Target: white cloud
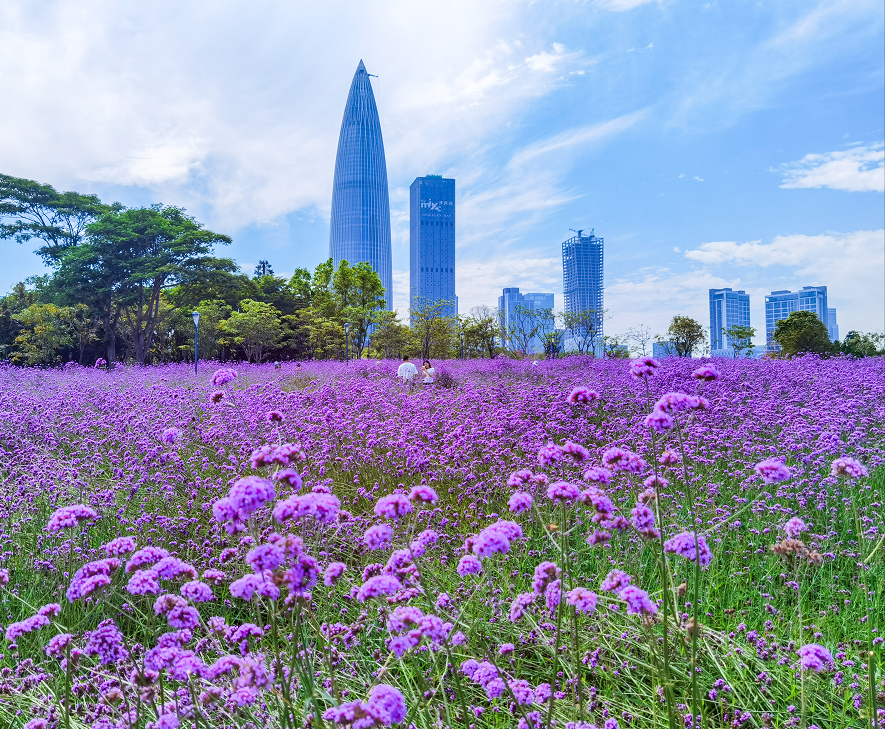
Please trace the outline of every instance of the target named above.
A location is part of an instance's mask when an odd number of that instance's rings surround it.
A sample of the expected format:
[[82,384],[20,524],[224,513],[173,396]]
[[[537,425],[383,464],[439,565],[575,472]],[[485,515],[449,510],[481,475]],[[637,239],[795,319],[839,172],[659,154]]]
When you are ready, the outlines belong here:
[[596,0],[593,5],[597,8],[617,12],[624,12],[629,11],[646,4],[653,2],[660,2],[660,0]]
[[[729,269],[735,265],[757,268],[757,272],[751,275],[755,283],[767,285],[767,292],[780,289],[794,290],[804,285],[827,285],[829,305],[837,307],[840,328],[882,331],[885,326],[885,313],[882,306],[885,295],[882,272],[885,268],[885,229],[844,233],[830,233],[812,236],[806,235],[777,236],[768,245],[758,241],[740,243],[731,241],[709,242],[685,253],[685,257],[710,267],[717,266]],[[763,270],[772,268],[772,274]]]
[[782,165],[778,170],[784,174],[784,180],[780,187],[785,189],[829,187],[833,189],[854,192],[876,191],[881,192],[885,191],[885,144],[879,143],[857,146],[848,150],[819,154],[808,154],[799,161]]

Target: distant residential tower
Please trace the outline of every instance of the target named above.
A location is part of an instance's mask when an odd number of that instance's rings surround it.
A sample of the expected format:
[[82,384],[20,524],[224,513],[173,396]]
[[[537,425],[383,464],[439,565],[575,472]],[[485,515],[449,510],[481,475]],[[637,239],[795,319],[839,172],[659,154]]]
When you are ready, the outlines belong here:
[[385,156],[379,117],[368,73],[361,59],[352,82],[344,111],[340,133],[334,173],[331,210],[329,254],[336,268],[342,259],[352,264],[368,262],[378,274],[384,287],[387,309],[392,309],[392,263],[389,200]]
[[410,305],[441,301],[452,302],[441,312],[445,316],[457,316],[458,310],[455,282],[455,180],[436,175],[415,178],[410,188]]
[[[510,332],[513,327],[519,328],[526,311],[535,311],[554,308],[554,293],[520,293],[518,287],[503,288],[502,294],[498,299],[499,318],[504,330]],[[547,321],[542,327],[537,336],[532,337],[529,343],[528,353],[533,354],[544,352],[544,344],[541,338],[553,332],[553,321]],[[530,324],[529,319],[525,318],[526,325]]]
[[750,326],[750,296],[743,291],[734,291],[730,288],[709,289],[711,356],[717,357],[730,357],[734,356],[733,341],[722,331],[734,325]]

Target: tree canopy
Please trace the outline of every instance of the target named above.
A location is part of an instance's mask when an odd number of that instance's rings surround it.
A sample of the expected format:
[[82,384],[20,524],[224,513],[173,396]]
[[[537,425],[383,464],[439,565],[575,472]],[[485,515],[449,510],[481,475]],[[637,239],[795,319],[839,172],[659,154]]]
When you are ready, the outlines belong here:
[[776,322],[773,338],[785,354],[790,355],[805,353],[827,354],[832,352],[834,348],[829,338],[828,329],[814,311],[792,311],[787,318]]

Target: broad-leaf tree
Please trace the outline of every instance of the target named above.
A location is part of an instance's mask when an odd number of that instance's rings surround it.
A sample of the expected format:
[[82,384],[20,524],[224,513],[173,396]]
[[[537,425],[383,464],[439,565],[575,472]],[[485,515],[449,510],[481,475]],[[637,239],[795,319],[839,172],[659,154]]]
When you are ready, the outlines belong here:
[[603,324],[607,310],[603,309],[591,309],[571,312],[567,311],[562,314],[563,325],[575,349],[581,354],[595,355],[602,336]]
[[752,352],[754,346],[752,340],[757,330],[753,327],[735,324],[727,328],[723,328],[723,333],[726,335],[728,344],[733,348],[735,358],[748,355]]
[[789,314],[788,318],[777,321],[773,335],[773,339],[786,355],[794,355],[802,353],[810,353],[825,354],[833,351],[833,346],[829,338],[828,328],[813,311],[794,311]]
[[219,325],[222,335],[235,345],[241,347],[249,362],[260,363],[270,350],[276,346],[284,332],[279,313],[272,305],[245,299],[241,304],[241,309],[232,313],[229,318]]
[[706,342],[706,334],[701,324],[689,316],[674,316],[668,329],[667,339],[671,344],[677,356],[682,357],[691,357],[696,350]]

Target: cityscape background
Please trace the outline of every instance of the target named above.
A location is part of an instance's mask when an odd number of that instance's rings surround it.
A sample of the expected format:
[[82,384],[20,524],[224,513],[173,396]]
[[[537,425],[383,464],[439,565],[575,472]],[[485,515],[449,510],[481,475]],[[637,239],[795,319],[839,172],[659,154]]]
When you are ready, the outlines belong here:
[[[389,3],[373,9],[332,2],[321,6],[225,8],[195,2],[184,14],[169,2],[139,8],[89,0],[44,7],[15,1],[0,7],[0,85],[8,104],[0,146],[2,171],[133,205],[162,201],[185,206],[209,226],[234,236],[228,252],[249,272],[259,259],[270,259],[279,275],[314,265],[327,256],[335,153],[348,86],[361,55],[373,79],[385,141],[390,188],[393,302],[405,314],[410,295],[410,184],[429,173],[457,181],[456,287],[460,312],[482,304],[495,306],[504,288],[555,293],[555,308],[563,309],[562,246],[572,228],[594,229],[605,240],[606,332],[621,333],[641,323],[662,334],[674,313],[709,322],[709,289],[746,291],[759,345],[765,343],[765,297],[775,291],[828,286],[828,308],[836,308],[841,329],[883,330],[883,188],[883,20],[880,3],[783,2],[773,7],[608,0],[586,3]],[[42,269],[30,249],[8,244],[0,289]]]

